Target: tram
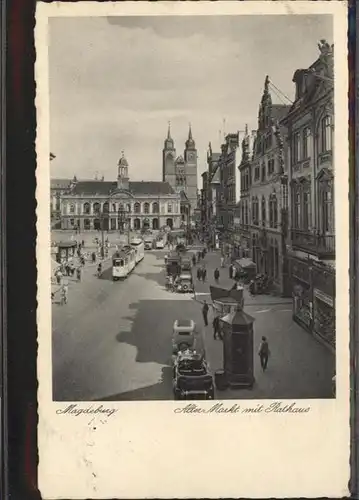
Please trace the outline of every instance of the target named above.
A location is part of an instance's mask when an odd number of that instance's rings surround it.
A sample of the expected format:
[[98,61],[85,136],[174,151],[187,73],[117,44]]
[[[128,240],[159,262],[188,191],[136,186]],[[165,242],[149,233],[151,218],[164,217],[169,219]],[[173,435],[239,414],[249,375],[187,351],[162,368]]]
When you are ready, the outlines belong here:
[[123,278],[125,278],[132,272],[136,265],[136,250],[131,246],[124,246],[123,248],[115,252],[112,258],[112,277],[113,281]]
[[144,241],[140,238],[135,238],[131,240],[131,247],[135,250],[136,254],[136,265],[143,260],[145,253],[145,248]]

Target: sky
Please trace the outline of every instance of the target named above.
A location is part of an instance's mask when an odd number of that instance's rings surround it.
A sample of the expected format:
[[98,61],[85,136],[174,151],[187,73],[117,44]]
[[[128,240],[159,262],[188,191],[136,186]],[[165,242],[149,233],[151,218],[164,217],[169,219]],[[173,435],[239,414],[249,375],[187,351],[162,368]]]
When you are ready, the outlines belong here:
[[[224,133],[242,132],[247,122],[250,130],[257,129],[258,110],[266,74],[280,91],[291,100],[294,96],[293,75],[296,69],[309,67],[319,56],[317,43],[321,38],[333,43],[332,18],[328,15],[312,16],[246,16],[89,17],[55,18],[50,19],[49,38],[50,119],[50,149],[56,157],[51,163],[51,176],[65,178],[75,176],[88,179],[105,176],[105,180],[116,180],[117,164],[123,150],[128,161],[130,180],[162,180],[162,149],[169,121],[178,156],[182,154],[190,123],[198,151],[198,177],[206,168],[206,152],[210,140],[214,151],[219,151]],[[272,91],[273,103],[289,103],[283,96],[279,99]]]

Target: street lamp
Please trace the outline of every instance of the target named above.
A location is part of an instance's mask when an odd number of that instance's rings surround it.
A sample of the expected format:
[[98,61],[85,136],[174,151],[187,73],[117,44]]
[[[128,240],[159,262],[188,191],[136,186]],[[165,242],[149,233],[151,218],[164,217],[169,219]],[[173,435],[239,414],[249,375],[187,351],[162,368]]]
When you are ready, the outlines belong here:
[[105,256],[105,252],[104,248],[105,244],[104,239],[104,220],[109,218],[109,214],[108,211],[101,211],[100,214],[100,218],[101,236],[101,257],[103,260]]
[[130,222],[130,216],[131,212],[129,204],[127,207],[119,208],[118,213],[118,220],[120,231],[124,231],[125,230],[125,226],[127,223],[127,243],[129,246],[130,242],[130,231],[131,227]]

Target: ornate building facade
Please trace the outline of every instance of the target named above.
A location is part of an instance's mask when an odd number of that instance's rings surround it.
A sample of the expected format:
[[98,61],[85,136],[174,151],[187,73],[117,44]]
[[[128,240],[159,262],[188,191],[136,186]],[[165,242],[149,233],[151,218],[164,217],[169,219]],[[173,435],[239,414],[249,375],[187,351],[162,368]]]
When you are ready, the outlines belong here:
[[320,56],[309,68],[297,70],[293,78],[296,88],[296,98],[285,121],[288,128],[290,149],[289,176],[289,194],[291,210],[290,215],[291,243],[290,248],[290,271],[291,275],[294,319],[300,323],[307,329],[323,339],[330,345],[335,346],[335,238],[333,141],[334,121],[334,48],[323,39],[319,45]]
[[177,193],[183,192],[188,200],[190,205],[191,216],[197,207],[197,149],[192,134],[191,126],[189,127],[188,138],[186,142],[183,156],[176,156],[176,150],[173,138],[171,136],[171,130],[169,124],[167,136],[164,142],[164,147],[162,153],[162,162],[163,182],[167,182],[173,189]]
[[168,226],[172,228],[181,228],[181,194],[174,191],[168,182],[152,181],[130,181],[129,174],[129,165],[123,153],[118,163],[118,172],[117,181],[94,180],[88,181],[78,181],[74,179],[68,189],[60,194],[61,218],[61,229],[101,230],[123,230],[125,226],[135,230],[139,230],[147,228],[157,230],[164,226]]
[[220,225],[222,229],[222,251],[228,255],[233,251],[235,229],[234,224],[234,220],[237,209],[237,198],[236,194],[237,190],[237,166],[239,162],[238,154],[239,140],[239,132],[235,133],[231,133],[226,135],[224,143],[221,146],[221,153],[218,162],[218,166],[220,173],[220,190],[219,213]]
[[[269,275],[273,282],[275,289],[282,295],[288,295],[289,291],[286,248],[288,235],[287,226],[288,202],[288,182],[286,169],[287,145],[286,139],[287,133],[286,128],[281,121],[288,113],[290,106],[280,104],[273,104],[269,89],[269,79],[267,75],[265,82],[258,115],[258,128],[255,136],[252,159],[249,167],[248,152],[246,151],[240,169],[246,189],[243,193],[243,234],[248,234],[246,221],[249,222],[249,235],[252,258],[257,266],[257,272]],[[243,148],[247,149],[246,143]]]

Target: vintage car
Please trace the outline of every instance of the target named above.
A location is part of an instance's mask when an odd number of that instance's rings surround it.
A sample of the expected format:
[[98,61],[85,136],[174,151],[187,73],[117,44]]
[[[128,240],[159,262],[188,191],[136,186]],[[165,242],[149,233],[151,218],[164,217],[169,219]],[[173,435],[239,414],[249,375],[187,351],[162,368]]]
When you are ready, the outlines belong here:
[[174,322],[173,328],[172,347],[173,354],[176,354],[180,351],[194,346],[195,342],[196,329],[196,325],[194,321],[190,319],[179,319]]
[[144,244],[145,250],[152,250],[154,247],[154,238],[152,237],[146,237],[144,240]]
[[175,249],[177,253],[182,253],[186,252],[186,247],[185,243],[181,243],[177,244]]
[[214,385],[213,378],[209,371],[208,365],[203,354],[199,353],[195,350],[187,349],[178,353],[173,366],[173,392],[175,400],[214,400]]
[[194,286],[192,276],[190,273],[186,272],[182,272],[176,279],[174,284],[174,288],[176,292],[181,293],[193,293],[194,291]]

